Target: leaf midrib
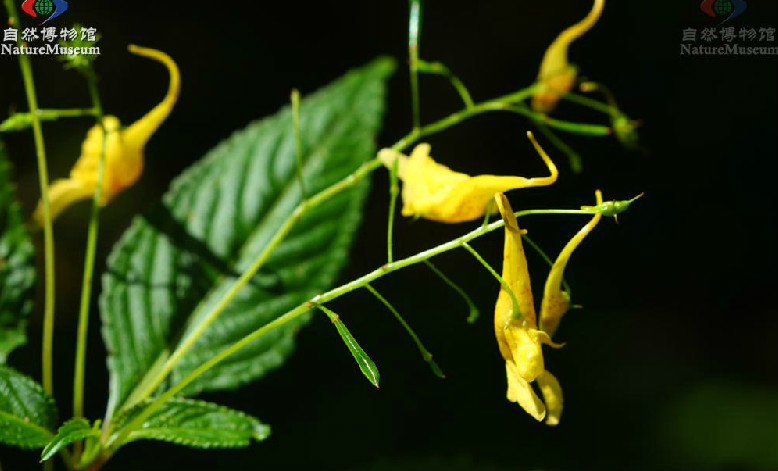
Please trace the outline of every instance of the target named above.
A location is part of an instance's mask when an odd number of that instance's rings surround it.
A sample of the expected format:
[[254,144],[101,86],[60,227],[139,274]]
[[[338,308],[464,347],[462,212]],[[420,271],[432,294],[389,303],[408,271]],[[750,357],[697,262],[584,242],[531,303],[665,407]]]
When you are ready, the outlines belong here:
[[49,438],[53,438],[54,436],[53,432],[52,432],[40,425],[30,421],[22,418],[14,414],[9,413],[5,411],[0,410],[0,418],[5,418],[10,421],[15,422],[25,427],[31,428],[41,432]]
[[[285,200],[297,183],[297,179],[289,179],[283,188],[273,200],[254,228],[244,240],[231,261],[230,266],[233,267],[243,260],[253,239],[267,223],[269,217],[277,211],[279,203]],[[335,134],[332,130],[343,126],[345,122],[351,119],[347,113],[336,114],[335,118],[325,134],[326,138],[320,141],[319,145],[313,146],[313,150],[304,158],[302,174],[307,170],[311,163],[315,163],[317,158],[321,158],[322,153],[331,147],[331,143],[336,139]],[[178,338],[177,347],[184,339],[183,335],[190,329],[192,320],[198,317],[204,302],[212,296],[216,289],[223,284],[227,276],[221,273],[197,304],[192,310],[187,320],[176,333],[169,333],[167,337]],[[115,410],[120,411],[139,402],[137,399],[133,404],[128,404],[128,399],[132,397],[138,386],[145,384],[149,379],[149,375],[156,371],[150,370],[138,380],[137,387],[132,389]],[[160,351],[152,365],[165,363],[161,358],[169,356],[171,349],[169,345]],[[345,100],[351,99],[368,82],[363,79],[357,89],[351,89]],[[288,105],[281,109],[281,113],[289,113],[290,108]],[[175,368],[168,375],[172,374]]]

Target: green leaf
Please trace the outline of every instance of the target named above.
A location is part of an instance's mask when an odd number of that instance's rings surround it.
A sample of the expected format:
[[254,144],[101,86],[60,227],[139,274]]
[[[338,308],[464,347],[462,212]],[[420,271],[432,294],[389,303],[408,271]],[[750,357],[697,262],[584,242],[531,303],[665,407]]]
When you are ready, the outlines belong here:
[[[141,427],[130,433],[128,437],[122,444],[141,439],[160,440],[200,448],[227,448],[244,447],[250,445],[252,440],[260,442],[270,435],[270,428],[252,416],[216,404],[184,398],[173,398],[156,411]],[[145,408],[151,401],[146,400],[128,409],[117,416],[114,426],[114,430],[119,430]]]
[[[255,122],[223,142],[173,182],[161,205],[145,216],[136,218],[110,255],[101,298],[103,333],[109,351],[110,387],[109,414],[125,403],[135,387],[150,378],[179,342],[196,327],[251,262],[301,201],[291,110],[287,106],[272,117]],[[175,382],[228,345],[332,285],[339,270],[346,262],[350,245],[359,221],[368,183],[364,181],[319,206],[303,217],[255,276],[173,370],[163,388]],[[390,60],[380,59],[350,73],[301,102],[299,119],[303,151],[303,175],[309,195],[320,191],[341,180],[375,155],[375,136],[381,124],[386,80],[394,68]],[[294,334],[310,317],[303,316],[252,343],[191,383],[184,393],[233,388],[256,379],[282,364],[293,348]]]
[[49,431],[55,428],[57,413],[54,401],[48,396],[40,385],[30,378],[4,365],[0,365],[0,443],[17,446],[28,449],[43,448],[55,435]]
[[0,141],[0,364],[5,363],[7,356],[12,350],[26,342],[26,320],[32,309],[35,281],[34,247],[25,228],[19,205],[15,196],[15,190],[10,178],[11,168],[6,156],[4,145]]
[[379,380],[380,376],[377,367],[370,357],[363,349],[345,325],[340,319],[338,315],[324,306],[319,305],[318,308],[327,314],[347,348],[357,363],[360,370],[367,379],[377,388],[379,387]]
[[73,418],[64,423],[58,430],[56,435],[44,448],[41,455],[41,461],[45,461],[49,459],[62,448],[76,441],[91,437],[95,438],[100,436],[100,429],[92,428],[87,420],[83,418]]

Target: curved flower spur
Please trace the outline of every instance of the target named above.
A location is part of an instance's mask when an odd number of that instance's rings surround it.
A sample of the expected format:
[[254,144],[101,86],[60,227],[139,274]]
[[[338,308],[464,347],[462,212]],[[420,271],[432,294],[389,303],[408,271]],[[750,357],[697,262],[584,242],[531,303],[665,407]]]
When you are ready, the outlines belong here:
[[[569,308],[569,294],[562,289],[563,272],[574,250],[601,219],[602,215],[598,213],[567,243],[554,263],[546,282],[541,306],[540,325],[538,329],[536,314],[527,263],[522,242],[522,233],[511,206],[504,194],[500,193],[495,196],[496,203],[505,223],[505,237],[502,276],[504,283],[500,290],[495,307],[495,333],[500,352],[506,362],[507,390],[507,399],[518,404],[539,422],[545,418],[545,424],[554,425],[559,423],[563,406],[563,397],[560,383],[545,367],[542,351],[543,344],[558,348],[564,345],[555,343],[551,339],[562,317]],[[533,389],[531,383],[536,381],[542,395],[543,401]],[[596,196],[598,205],[602,205],[602,196],[598,189]]]
[[531,132],[527,132],[528,137],[548,168],[550,175],[546,177],[527,178],[519,176],[479,175],[473,176],[454,171],[447,167],[434,161],[430,156],[431,145],[423,143],[416,146],[409,157],[392,149],[382,149],[377,156],[387,168],[391,168],[396,162],[398,178],[403,181],[403,205],[402,212],[403,216],[414,216],[445,223],[455,223],[471,221],[483,217],[489,208],[495,194],[515,189],[546,186],[555,182],[558,176],[558,171],[552,160],[537,142]]
[[547,49],[542,60],[537,80],[539,87],[532,99],[532,109],[541,113],[548,113],[553,110],[562,95],[571,91],[577,79],[577,67],[568,63],[567,52],[569,47],[572,42],[590,30],[599,21],[606,0],[595,0],[592,8],[585,18],[578,23],[563,30]]
[[[134,54],[154,60],[163,64],[168,70],[170,78],[167,94],[161,102],[141,118],[125,128],[121,128],[119,119],[114,116],[105,116],[101,125],[95,125],[88,132],[82,146],[81,154],[70,173],[69,178],[56,180],[50,185],[49,194],[52,219],[57,217],[60,213],[77,201],[93,197],[97,185],[99,162],[105,144],[105,164],[100,205],[106,205],[119,193],[134,184],[141,176],[144,162],[143,151],[146,144],[152,135],[172,111],[180,91],[180,73],[174,61],[166,54],[157,50],[130,45],[128,50]],[[40,227],[43,216],[40,201],[33,215],[33,224]],[[103,143],[104,130],[107,135]]]

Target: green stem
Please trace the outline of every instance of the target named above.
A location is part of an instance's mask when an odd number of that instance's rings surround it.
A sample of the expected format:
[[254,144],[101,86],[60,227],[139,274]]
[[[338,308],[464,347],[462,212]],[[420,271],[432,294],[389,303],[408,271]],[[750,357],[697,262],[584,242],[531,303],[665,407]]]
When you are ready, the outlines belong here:
[[[89,116],[95,116],[95,110],[91,109],[62,109],[58,110],[50,109],[39,109],[36,114],[40,121],[53,121],[62,118],[69,118]],[[33,113],[29,112],[13,113],[9,118],[4,121],[0,122],[0,132],[19,131],[26,129],[32,126],[33,117]]]
[[[51,395],[53,391],[53,343],[55,295],[54,266],[54,246],[51,216],[48,191],[49,181],[44,141],[32,69],[28,55],[18,55],[29,110],[32,115],[32,124],[41,193],[44,241],[44,279],[45,289],[42,346],[42,384],[45,391]],[[9,16],[8,23],[9,27],[19,27],[20,25],[14,0],[4,0],[5,6]],[[19,40],[17,45],[22,46],[23,42]]]
[[[247,270],[237,279],[221,299],[206,315],[203,320],[177,347],[158,369],[155,369],[153,377],[144,379],[130,397],[123,407],[129,406],[149,397],[169,374],[175,366],[226,307],[264,264],[270,255],[303,216],[309,211],[338,193],[352,186],[382,165],[381,160],[373,159],[359,167],[354,173],[310,198],[300,203],[289,218],[284,222]],[[394,144],[391,148],[398,151],[402,151],[422,137],[441,131],[470,117],[492,110],[504,110],[506,105],[520,101],[532,95],[535,86],[532,86],[514,93],[476,105],[471,108],[460,111],[440,120],[413,131]],[[580,214],[582,210],[570,210]]]
[[102,127],[103,134],[100,157],[97,172],[97,179],[88,229],[86,251],[84,264],[77,336],[74,379],[73,388],[73,411],[74,417],[83,417],[83,401],[88,325],[97,240],[98,234],[105,164],[107,132],[103,124],[103,110],[97,87],[94,71],[90,68],[87,74],[87,79],[90,96],[94,107],[98,125]]
[[129,405],[136,403],[148,397],[168,375],[180,360],[241,290],[253,277],[264,264],[273,251],[283,240],[301,218],[311,210],[334,195],[354,185],[365,176],[382,165],[380,160],[374,159],[362,165],[353,173],[344,179],[299,204],[291,215],[282,225],[246,271],[237,279],[216,305],[212,308],[198,325],[178,346],[158,371],[154,379],[144,383],[144,388],[133,393],[133,399]]
[[418,71],[424,73],[434,75],[439,75],[445,77],[456,91],[467,108],[474,106],[474,102],[472,99],[471,95],[464,84],[456,75],[452,73],[450,69],[442,63],[438,62],[429,62],[421,60],[418,60]]
[[541,122],[536,122],[535,124],[538,129],[554,146],[568,157],[568,161],[572,171],[577,174],[583,170],[582,165],[582,160],[579,154],[551,131],[548,126]]
[[[336,194],[352,186],[382,165],[380,160],[374,159],[361,166],[352,174],[300,204],[276,232],[248,269],[239,277],[221,299],[206,315],[203,320],[178,346],[159,368],[155,368],[154,377],[142,379],[140,388],[133,392],[123,407],[135,404],[151,395],[198,339],[263,265],[272,252],[306,213]],[[141,424],[168,399],[178,393],[201,374],[233,353],[268,331],[302,315],[314,305],[338,297],[390,272],[427,259],[435,255],[460,246],[464,242],[502,226],[501,220],[476,230],[463,237],[398,262],[388,263],[381,268],[351,283],[341,286],[311,300],[311,304],[305,303],[277,318],[251,334],[228,347],[193,371],[165,393],[156,398],[144,411],[118,433],[115,438],[108,438],[112,451],[119,447],[129,433]],[[507,106],[533,96],[536,85],[515,92],[465,109],[423,127],[415,129],[391,146],[393,150],[402,151],[423,137],[439,132],[464,120],[488,111],[505,110]],[[584,210],[562,210],[574,214],[592,214]],[[543,214],[543,209],[536,212],[527,214]],[[105,430],[111,430],[107,422]]]
[[[447,285],[461,296],[468,306],[469,314],[466,321],[471,324],[475,322],[479,315],[478,308],[469,296],[463,289],[447,276],[429,260],[425,260],[424,262],[430,269],[434,273]],[[486,227],[486,223],[481,227]]]
[[613,114],[613,107],[590,98],[583,96],[571,93],[566,93],[562,95],[563,100],[564,99],[572,102],[595,110],[609,115]]
[[534,112],[523,106],[512,106],[530,97],[535,92],[536,84],[514,93],[480,103],[459,111],[419,129],[414,130],[399,141],[392,148],[396,150],[403,149],[422,138],[446,129],[474,116],[490,111],[505,111],[523,115],[552,127],[568,132],[593,136],[606,136],[612,133],[611,127],[606,126],[572,122],[553,119]]
[[409,68],[412,103],[412,125],[414,130],[420,129],[420,106],[418,84],[418,66],[419,44],[419,38],[421,26],[421,0],[409,0]]
[[[532,249],[536,251],[541,258],[552,268],[554,263],[552,259],[546,254],[538,244],[533,241],[530,237],[525,234],[521,234],[523,239]],[[562,284],[566,292],[571,295],[570,287],[566,280],[562,277]]]
[[396,319],[406,331],[416,345],[423,359],[430,367],[435,375],[441,378],[445,378],[445,375],[435,361],[434,362],[433,356],[426,348],[418,336],[409,324],[405,320],[396,308],[371,285],[369,284],[365,284],[365,288],[389,310],[393,314]]
[[490,222],[490,218],[493,212],[495,203],[493,199],[491,200],[490,200],[486,210],[484,214],[484,219],[483,217],[482,225],[486,225]]
[[[277,231],[249,268],[236,280],[227,292],[205,317],[201,323],[185,338],[159,368],[155,369],[153,378],[142,380],[139,386],[130,396],[124,407],[137,403],[151,395],[172,370],[184,355],[263,265],[272,252],[283,240],[299,219],[309,211],[336,194],[352,186],[371,172],[382,166],[381,160],[373,159],[359,167],[354,173],[298,205],[291,215]],[[517,101],[532,95],[533,86],[530,88],[463,110],[448,117],[413,131],[401,139],[391,147],[393,150],[402,151],[423,136],[436,133],[468,118],[487,111],[504,108],[504,104]]]
[[91,109],[42,109],[38,110],[38,116],[43,121],[47,121],[56,120],[62,118],[85,117],[96,117],[103,112],[95,107]]
[[390,197],[387,230],[387,260],[390,264],[393,260],[393,229],[395,214],[396,202],[399,191],[398,178],[397,173],[398,169],[399,159],[395,159],[390,170],[390,187],[389,189]]
[[513,306],[512,318],[516,319],[520,319],[522,315],[520,310],[518,301],[513,290],[507,282],[482,258],[480,254],[467,243],[463,243],[462,247],[472,254],[475,259],[498,281],[510,296]]
[[[189,373],[165,392],[157,397],[138,415],[107,441],[106,459],[122,445],[129,435],[140,426],[167,401],[179,393],[201,375],[222,361],[258,339],[267,333],[296,319],[318,305],[325,303],[365,286],[369,283],[390,273],[427,260],[435,256],[460,247],[470,241],[502,227],[505,223],[502,219],[485,226],[481,226],[455,239],[401,260],[386,264],[350,282],[316,296],[292,309],[230,345]],[[515,213],[517,218],[528,215],[545,214],[555,214],[560,210],[528,210]],[[591,211],[579,210],[568,210],[567,214],[591,214]],[[315,197],[308,201],[314,201]]]
[[524,210],[516,213],[517,217],[522,216],[530,215],[549,214],[578,214],[580,215],[595,214],[603,212],[595,207],[584,209],[567,210],[563,209],[552,209],[530,210]]
[[464,84],[457,76],[453,74],[446,75],[452,85],[456,90],[460,96],[464,103],[466,107],[471,107],[475,105],[470,94]]
[[[82,287],[79,311],[73,387],[73,411],[74,417],[83,417],[85,372],[88,326],[96,250],[99,227],[99,219],[101,204],[105,162],[107,137],[107,131],[104,125],[104,116],[95,76],[94,70],[90,67],[86,74],[90,97],[93,105],[98,126],[101,126],[103,135],[101,145],[101,151],[98,163],[96,186],[94,191],[92,208],[88,227],[86,251],[83,270]],[[81,440],[74,444],[73,451],[75,462],[79,462],[83,450]]]
[[608,126],[572,122],[551,118],[544,114],[535,112],[523,105],[517,103],[517,105],[505,107],[506,111],[513,112],[525,116],[538,123],[570,133],[591,136],[608,136],[612,135],[612,128]]

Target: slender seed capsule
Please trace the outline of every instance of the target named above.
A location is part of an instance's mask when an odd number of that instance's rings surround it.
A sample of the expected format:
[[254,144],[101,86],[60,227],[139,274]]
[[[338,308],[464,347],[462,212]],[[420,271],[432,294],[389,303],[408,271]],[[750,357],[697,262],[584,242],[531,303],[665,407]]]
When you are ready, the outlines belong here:
[[596,211],[603,216],[616,218],[620,214],[626,211],[634,201],[642,197],[645,193],[641,193],[636,196],[628,200],[599,202],[596,206],[582,206],[581,210]]

